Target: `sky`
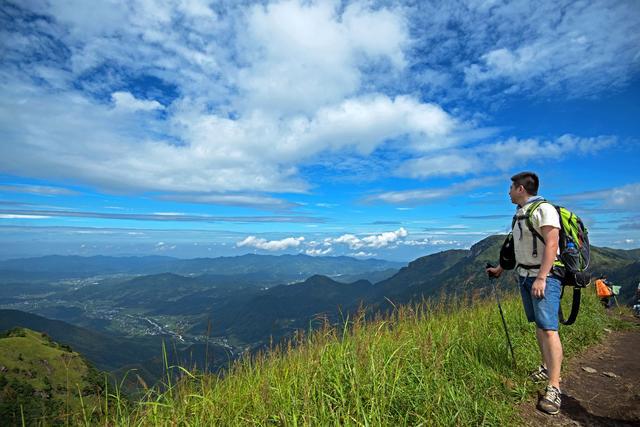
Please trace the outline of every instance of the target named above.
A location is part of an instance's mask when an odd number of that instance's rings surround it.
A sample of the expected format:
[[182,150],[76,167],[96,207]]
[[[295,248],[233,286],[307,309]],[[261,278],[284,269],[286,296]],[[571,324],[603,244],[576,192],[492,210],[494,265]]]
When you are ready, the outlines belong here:
[[248,253],[375,258],[404,261],[451,248],[463,249],[490,235],[507,232],[514,209],[507,194],[511,175],[528,169],[540,175],[540,195],[577,213],[588,225],[592,245],[627,249],[640,247],[640,4],[637,0],[442,1],[222,1],[192,0],[78,1],[0,0],[0,259],[46,255],[164,255],[184,258],[230,256]]

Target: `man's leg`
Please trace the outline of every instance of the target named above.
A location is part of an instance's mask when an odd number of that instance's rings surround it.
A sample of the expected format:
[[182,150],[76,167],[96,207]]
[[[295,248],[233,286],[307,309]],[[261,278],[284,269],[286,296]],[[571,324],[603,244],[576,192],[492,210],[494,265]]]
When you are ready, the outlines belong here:
[[548,367],[545,355],[544,347],[543,342],[543,338],[541,332],[545,332],[544,331],[536,327],[536,338],[539,348],[541,357],[542,365],[546,368]]
[[553,415],[558,413],[560,409],[561,401],[559,382],[562,359],[562,347],[558,331],[559,324],[558,311],[560,303],[561,291],[561,284],[558,278],[550,276],[547,279],[543,298],[532,300],[534,306],[536,321],[536,336],[542,349],[543,359],[547,366],[548,380],[548,386],[546,387],[544,396],[540,397],[537,408],[546,413]]
[[557,388],[560,388],[559,382],[563,353],[562,347],[559,335],[557,331],[549,330],[543,330],[539,328],[536,328],[536,334],[543,356],[543,360],[547,368],[549,379],[549,384]]

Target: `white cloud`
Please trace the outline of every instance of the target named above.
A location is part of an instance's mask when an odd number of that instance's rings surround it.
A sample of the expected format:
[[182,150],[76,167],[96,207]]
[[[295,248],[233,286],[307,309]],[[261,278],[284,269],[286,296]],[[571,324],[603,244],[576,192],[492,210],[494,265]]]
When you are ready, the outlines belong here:
[[173,195],[163,195],[158,197],[159,199],[193,203],[237,206],[241,206],[264,209],[286,210],[294,207],[298,205],[285,200],[267,196],[254,195],[248,194],[175,194]]
[[352,234],[345,234],[333,240],[334,243],[340,243],[348,245],[351,249],[357,249],[363,246],[365,246],[364,245],[361,239]]
[[346,97],[353,96],[359,89],[362,77],[359,55],[364,59],[386,59],[396,67],[404,65],[403,50],[408,41],[408,34],[401,17],[396,13],[387,9],[373,10],[358,2],[347,5],[343,13],[339,13],[337,2],[325,1],[306,3],[295,1],[282,1],[277,3],[253,6],[248,13],[243,55],[249,59],[250,65],[240,72],[238,84],[245,96],[241,103],[247,107],[274,110],[280,112],[313,114],[319,107],[337,103]]
[[444,240],[440,239],[424,238],[425,239],[413,240],[406,240],[400,243],[403,245],[410,246],[431,246],[452,245],[459,245],[460,242],[453,240]]
[[492,166],[497,166],[505,170],[527,159],[535,161],[539,160],[560,158],[572,154],[582,155],[595,153],[611,146],[617,142],[617,138],[610,136],[601,136],[588,138],[565,134],[552,141],[542,141],[535,139],[526,139],[524,140],[513,138],[493,144],[482,146],[477,149],[479,156],[494,160]]
[[[523,37],[504,40],[511,46],[490,49],[480,57],[478,63],[471,65],[465,69],[466,81],[471,84],[500,79],[518,85],[517,90],[539,87],[541,91],[550,91],[567,88],[570,93],[599,90],[612,83],[619,84],[629,78],[632,70],[638,66],[637,49],[633,48],[640,43],[640,33],[636,30],[640,20],[640,14],[632,2],[622,2],[590,1],[579,7],[564,7],[547,3],[530,5],[531,16],[527,16],[527,20],[532,23],[533,31]],[[552,16],[557,19],[553,26],[542,22],[543,13],[548,21]],[[606,68],[608,73],[601,73]]]
[[399,239],[407,236],[408,232],[403,227],[393,232],[386,232],[376,235],[364,237],[362,240],[367,247],[378,248],[385,247],[395,242]]
[[[335,106],[321,109],[312,119],[300,117],[277,121],[257,111],[249,116],[235,120],[204,112],[185,101],[174,106],[168,122],[149,117],[142,122],[134,113],[97,104],[74,92],[51,94],[36,92],[33,87],[15,83],[1,88],[5,96],[0,99],[0,125],[8,146],[0,159],[0,167],[10,173],[49,179],[77,179],[103,189],[122,191],[211,192],[305,192],[310,185],[298,174],[298,163],[312,161],[318,153],[351,150],[366,154],[381,146],[390,138],[411,134],[416,146],[433,148],[455,127],[454,120],[437,106],[421,103],[410,97],[390,98],[380,95],[347,100]],[[220,203],[284,207],[273,199],[255,200],[256,195],[208,196]],[[166,140],[157,136],[155,130],[167,132]]]
[[45,215],[51,217],[90,218],[98,218],[114,220],[126,220],[175,222],[208,222],[212,223],[219,222],[248,223],[304,223],[323,222],[322,219],[297,215],[283,216],[219,216],[165,212],[157,214],[139,213],[120,213],[62,210],[40,209],[13,209],[11,210],[0,210],[0,213],[6,215]]
[[153,248],[153,251],[158,252],[163,252],[175,250],[177,246],[174,244],[169,244],[161,241],[156,243]]
[[354,253],[350,253],[347,255],[359,258],[370,258],[376,256],[376,254],[374,253],[361,251],[359,252]]
[[375,248],[377,249],[387,247],[397,242],[408,235],[407,230],[402,227],[397,230],[390,232],[385,232],[360,238],[352,234],[345,234],[337,238],[329,240],[331,243],[346,244],[351,249],[357,250],[361,248]]
[[274,240],[268,241],[263,238],[258,238],[255,236],[249,236],[235,245],[238,247],[253,247],[259,249],[270,251],[279,251],[294,247],[298,247],[305,239],[304,237],[290,237],[279,240]]
[[129,111],[151,111],[164,108],[160,103],[154,100],[149,101],[147,100],[141,100],[134,97],[131,93],[127,92],[120,92],[114,92],[111,96],[116,108],[119,109]]
[[[404,7],[375,7],[369,2],[302,1],[250,4],[246,2],[215,3],[193,0],[167,2],[141,1],[89,4],[78,1],[38,3],[37,12],[51,17],[27,22],[20,16],[7,18],[24,26],[3,33],[7,60],[1,65],[0,106],[1,169],[6,173],[37,178],[74,181],[112,191],[170,193],[159,196],[177,200],[271,209],[289,209],[292,204],[261,193],[308,192],[314,185],[302,171],[326,155],[330,164],[352,165],[348,160],[358,159],[363,170],[379,160],[381,173],[396,175],[419,179],[472,174],[496,167],[503,171],[524,159],[561,157],[573,152],[594,152],[608,145],[606,137],[582,138],[566,135],[555,140],[511,139],[479,146],[463,145],[482,138],[476,130],[415,91],[414,80],[446,92],[449,101],[464,78],[470,87],[461,89],[466,97],[490,83],[506,81],[516,93],[543,87],[587,94],[624,83],[638,66],[638,13],[630,2],[589,1],[579,7],[565,2],[507,3],[466,2],[439,4],[420,2]],[[448,192],[435,189],[380,194],[378,200],[430,200],[447,196]],[[395,155],[377,159],[376,150],[390,150]],[[423,70],[421,79],[412,79],[415,68]]]
[[[560,160],[569,155],[583,155],[592,154],[612,146],[617,143],[617,138],[610,136],[582,137],[566,134],[553,140],[525,139],[510,138],[506,140],[474,146],[463,149],[443,150],[428,156],[409,160],[402,164],[396,172],[400,176],[423,179],[435,176],[446,176],[476,174],[497,169],[505,171],[524,162],[536,162],[552,160]],[[432,197],[440,197],[435,192]]]
[[465,175],[475,170],[479,170],[480,161],[470,156],[459,153],[452,153],[418,158],[406,161],[400,168],[398,172],[400,176],[406,176],[414,178],[425,178],[434,176]]
[[[404,52],[409,43],[407,22],[400,9],[372,8],[365,2],[353,2],[342,9],[337,3],[286,1],[263,6],[258,4],[247,9],[225,6],[224,20],[204,2],[115,4],[111,9],[98,6],[101,21],[92,25],[94,10],[80,1],[67,6],[53,2],[47,11],[57,19],[37,22],[42,32],[68,48],[71,67],[64,67],[65,77],[57,76],[55,92],[22,78],[23,72],[17,73],[0,88],[3,138],[10,147],[2,157],[0,165],[10,173],[49,179],[71,179],[111,191],[197,192],[218,194],[190,196],[198,202],[284,209],[287,204],[256,192],[307,192],[311,185],[298,171],[301,164],[312,164],[321,153],[367,156],[393,138],[409,137],[412,149],[433,150],[456,142],[450,135],[460,124],[436,104],[423,103],[413,96],[383,94],[364,84],[377,67],[371,67],[368,61],[386,61],[394,71],[404,66]],[[166,86],[148,89],[146,81],[133,89],[149,91],[143,96],[121,88],[134,78],[155,79]],[[26,40],[21,52],[23,60],[31,55],[33,43],[46,50],[48,38]],[[108,92],[115,109],[91,96]],[[168,85],[175,85],[175,99],[161,100]],[[161,114],[135,114],[163,110]]]
[[410,11],[417,45],[423,47],[409,61],[429,70],[421,81],[427,91],[449,97],[465,98],[470,95],[486,99],[525,94],[541,94],[560,93],[566,96],[590,96],[622,86],[632,79],[640,64],[637,47],[640,43],[640,10],[633,0],[620,1],[594,0],[575,2],[568,0],[541,0],[534,2],[487,2],[471,1],[449,2],[416,2]]
[[13,214],[0,214],[0,219],[43,219],[50,218],[49,216],[39,215],[33,215]]
[[599,209],[622,210],[628,210],[632,211],[640,208],[640,183],[631,183],[626,185],[595,191],[588,191],[576,194],[561,196],[560,199],[565,203],[584,202],[590,207],[595,207]]
[[65,188],[60,187],[44,186],[32,185],[18,184],[13,185],[0,185],[0,191],[7,191],[11,192],[24,193],[48,196],[67,195],[76,195],[80,194],[76,191]]
[[411,190],[393,191],[385,192],[369,196],[364,199],[365,202],[381,202],[393,204],[423,204],[460,194],[466,193],[471,190],[477,188],[491,185],[498,181],[502,177],[488,177],[471,179],[447,187],[435,188],[427,188]]
[[607,193],[605,197],[605,204],[618,208],[640,208],[640,184],[630,184],[625,186],[614,188]]
[[327,255],[333,252],[333,248],[329,247],[330,248],[322,249],[306,249],[304,253],[311,256],[322,256]]

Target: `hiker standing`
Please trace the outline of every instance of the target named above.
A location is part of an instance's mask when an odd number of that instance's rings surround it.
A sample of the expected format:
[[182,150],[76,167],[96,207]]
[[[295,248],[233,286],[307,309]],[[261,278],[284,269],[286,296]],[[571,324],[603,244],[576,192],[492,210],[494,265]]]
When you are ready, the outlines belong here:
[[[549,203],[535,203],[545,200],[538,195],[539,179],[534,172],[522,172],[511,177],[512,182],[509,191],[511,202],[517,205],[516,214],[512,231],[513,237],[516,266],[523,305],[528,321],[536,323],[536,336],[543,364],[531,375],[534,380],[548,382],[544,395],[540,397],[537,406],[541,411],[550,414],[558,414],[561,405],[560,375],[563,352],[558,330],[559,322],[558,316],[561,293],[561,279],[553,274],[552,269],[558,253],[560,220],[557,210]],[[505,270],[499,266],[494,268],[487,268],[487,274],[498,278]],[[532,228],[530,230],[525,218],[530,215]],[[533,212],[527,211],[533,207]]]

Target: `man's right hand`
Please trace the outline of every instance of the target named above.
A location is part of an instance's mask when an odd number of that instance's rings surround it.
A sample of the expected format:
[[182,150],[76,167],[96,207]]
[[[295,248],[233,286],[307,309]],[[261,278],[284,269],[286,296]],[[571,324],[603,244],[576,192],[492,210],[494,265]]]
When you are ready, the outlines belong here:
[[504,270],[501,266],[496,266],[498,267],[490,267],[486,268],[486,271],[490,278],[491,277],[496,277],[496,278],[500,276]]

